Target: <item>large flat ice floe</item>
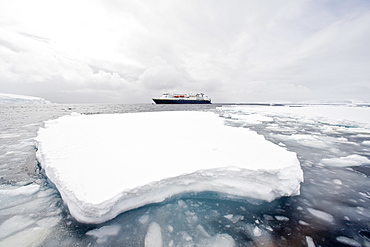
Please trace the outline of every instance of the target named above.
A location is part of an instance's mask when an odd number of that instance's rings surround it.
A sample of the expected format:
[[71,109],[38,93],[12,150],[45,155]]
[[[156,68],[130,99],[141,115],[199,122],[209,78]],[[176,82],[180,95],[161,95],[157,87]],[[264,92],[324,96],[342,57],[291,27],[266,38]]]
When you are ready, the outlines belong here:
[[37,156],[47,176],[56,186],[74,218],[83,223],[100,223],[113,218],[122,212],[140,207],[147,204],[161,202],[170,197],[181,193],[211,191],[225,194],[231,197],[246,197],[269,201],[279,197],[299,194],[300,184],[303,180],[303,174],[296,154],[266,140],[260,135],[248,129],[226,126],[223,118],[211,112],[156,112],[154,113],[133,113],[123,114],[66,116],[45,122],[45,127],[40,129],[36,140],[38,144]]

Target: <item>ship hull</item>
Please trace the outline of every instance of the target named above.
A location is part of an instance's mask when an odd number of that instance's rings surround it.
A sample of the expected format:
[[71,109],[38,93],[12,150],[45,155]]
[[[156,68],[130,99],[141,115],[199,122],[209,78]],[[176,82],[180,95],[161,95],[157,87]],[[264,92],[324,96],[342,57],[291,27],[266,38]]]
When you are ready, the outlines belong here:
[[151,99],[157,104],[211,104],[211,101],[209,100],[193,100],[175,99],[153,99],[155,98]]

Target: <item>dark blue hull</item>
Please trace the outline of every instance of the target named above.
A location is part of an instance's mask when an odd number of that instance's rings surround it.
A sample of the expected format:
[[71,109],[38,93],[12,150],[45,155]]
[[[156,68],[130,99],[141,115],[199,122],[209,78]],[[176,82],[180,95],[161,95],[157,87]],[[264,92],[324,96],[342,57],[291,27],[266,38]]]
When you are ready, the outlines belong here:
[[153,101],[157,104],[211,104],[211,101],[209,100],[192,100],[172,99],[153,99]]

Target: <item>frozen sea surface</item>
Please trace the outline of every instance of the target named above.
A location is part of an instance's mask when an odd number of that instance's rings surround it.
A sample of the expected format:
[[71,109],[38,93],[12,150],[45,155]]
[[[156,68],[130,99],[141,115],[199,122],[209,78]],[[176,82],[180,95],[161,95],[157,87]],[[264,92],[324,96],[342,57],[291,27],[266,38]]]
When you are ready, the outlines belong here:
[[137,105],[50,105],[30,106],[0,105],[0,111],[2,118],[0,125],[0,166],[1,172],[0,201],[0,246],[370,246],[370,205],[369,176],[370,131],[368,118],[370,107],[329,106],[301,107],[243,106],[227,106],[215,109],[217,105],[205,106],[191,106],[191,110],[212,111],[223,116],[229,126],[249,129],[263,136],[269,141],[297,154],[304,174],[304,181],[301,185],[301,192],[299,196],[284,197],[268,202],[248,198],[244,199],[239,198],[231,199],[215,192],[187,193],[175,196],[159,203],[144,206],[121,214],[109,221],[99,224],[80,224],[73,219],[55,187],[50,183],[40,170],[35,158],[35,139],[38,129],[43,126],[43,121],[71,114],[70,108],[84,114],[190,110],[181,106]]

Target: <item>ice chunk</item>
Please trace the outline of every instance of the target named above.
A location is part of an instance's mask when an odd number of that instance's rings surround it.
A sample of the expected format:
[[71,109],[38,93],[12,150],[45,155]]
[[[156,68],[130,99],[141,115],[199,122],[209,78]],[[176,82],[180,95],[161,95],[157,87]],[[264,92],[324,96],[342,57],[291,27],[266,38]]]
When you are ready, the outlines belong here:
[[322,211],[311,208],[307,208],[307,209],[310,213],[316,217],[328,222],[330,222],[330,223],[334,221],[334,217],[330,214]]
[[333,179],[332,181],[333,183],[338,185],[342,185],[342,181],[338,179]]
[[262,235],[261,229],[256,226],[255,226],[253,230],[253,232],[254,236],[258,237]]
[[142,224],[144,224],[148,223],[150,216],[148,214],[144,214],[146,215],[141,216],[138,221]]
[[204,236],[210,238],[211,237],[208,233],[204,228],[204,227],[200,225],[196,225],[198,226],[196,227],[198,232],[202,234]]
[[217,235],[209,239],[203,241],[200,246],[209,247],[233,247],[235,246],[235,242],[234,240],[230,235],[226,234],[217,234]]
[[149,226],[147,233],[145,237],[145,247],[161,247],[163,246],[163,242],[162,237],[161,228],[158,223],[154,222],[152,222]]
[[279,221],[289,221],[290,219],[289,218],[285,216],[281,216],[278,215],[274,217]]
[[7,186],[1,186],[0,189],[0,194],[5,195],[15,196],[18,195],[30,195],[35,193],[39,190],[40,186],[35,184],[31,184],[29,185],[15,188],[12,186],[13,187]]
[[2,240],[0,240],[0,247],[17,246],[28,247],[39,246],[51,232],[50,228],[36,227],[37,228],[33,228],[27,229],[9,237]]
[[344,236],[340,236],[336,238],[337,241],[341,243],[349,246],[359,247],[363,246],[355,240],[350,238],[348,238]]
[[17,216],[13,216],[13,217],[4,221],[0,226],[0,239],[4,238],[26,228],[31,225],[35,223],[35,221],[29,218],[18,215]]
[[233,214],[227,214],[229,215],[225,215],[224,217],[229,220],[231,221],[233,217]]
[[230,117],[233,119],[241,120],[245,123],[252,124],[259,124],[263,122],[273,122],[273,118],[266,116],[261,115],[259,114],[241,115],[234,114],[230,114]]
[[306,242],[308,247],[316,247],[316,245],[315,245],[313,240],[312,237],[308,236],[306,236]]
[[370,146],[370,141],[363,141],[362,144],[365,145]]
[[326,143],[318,138],[317,136],[307,135],[299,134],[296,134],[292,135],[287,139],[292,140],[293,140],[302,145],[310,147],[319,148],[323,148],[327,147],[327,143]]
[[152,203],[160,202],[178,193],[210,191],[218,192],[234,197],[249,197],[262,200],[271,201],[278,197],[299,194],[300,184],[303,180],[303,174],[296,154],[268,141],[262,136],[248,129],[226,126],[222,118],[211,112],[157,112],[155,113],[140,113],[97,115],[65,116],[55,120],[50,120],[45,123],[45,128],[41,128],[36,139],[38,144],[37,156],[47,176],[55,184],[73,216],[80,222],[91,223],[100,223],[113,218],[119,213]]
[[93,236],[97,238],[97,242],[98,244],[105,243],[107,240],[109,236],[113,236],[117,235],[119,231],[121,226],[119,225],[109,225],[107,226],[103,226],[103,227],[88,231],[87,233],[86,231],[86,235]]
[[227,214],[229,215],[225,215],[224,217],[234,223],[234,224],[238,222],[239,221],[244,219],[244,216],[240,215]]
[[302,220],[299,220],[299,224],[306,226],[310,225],[306,222]]
[[40,220],[36,222],[36,224],[42,227],[48,228],[49,226],[49,228],[54,226],[58,224],[58,223],[61,219],[61,217],[59,216],[57,217],[47,217]]
[[80,116],[81,114],[82,113],[73,112],[69,115],[74,116]]
[[335,158],[322,159],[321,163],[325,164],[325,165],[342,167],[353,166],[359,166],[366,163],[366,164],[370,164],[370,160],[363,156],[361,156],[356,154],[354,155],[350,155],[345,157]]

